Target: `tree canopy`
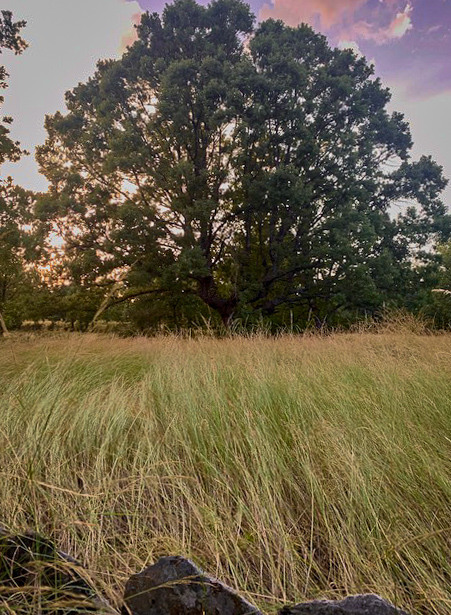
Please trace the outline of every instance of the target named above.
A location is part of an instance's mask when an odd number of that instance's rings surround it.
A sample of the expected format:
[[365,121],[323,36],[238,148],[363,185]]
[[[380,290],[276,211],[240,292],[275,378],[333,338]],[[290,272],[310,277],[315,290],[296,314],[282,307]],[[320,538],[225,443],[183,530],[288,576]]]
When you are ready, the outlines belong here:
[[[331,49],[326,39],[306,25],[293,28],[269,19],[256,27],[248,6],[239,0],[215,0],[205,8],[192,0],[175,0],[161,15],[145,13],[138,28],[138,39],[118,61],[100,61],[95,76],[66,94],[67,113],[46,117],[48,140],[38,150],[37,159],[51,186],[38,205],[40,218],[56,222],[65,240],[69,269],[79,285],[110,288],[105,307],[141,297],[152,297],[152,302],[178,300],[215,310],[226,325],[232,317],[253,318],[266,314],[276,318],[293,309],[305,320],[309,314],[322,319],[347,310],[371,310],[414,290],[430,260],[432,242],[448,239],[450,223],[439,194],[446,185],[441,168],[429,157],[411,161],[412,136],[402,114],[387,112],[390,94],[374,76],[372,66],[349,50]],[[394,204],[403,207],[400,215],[393,215]]]

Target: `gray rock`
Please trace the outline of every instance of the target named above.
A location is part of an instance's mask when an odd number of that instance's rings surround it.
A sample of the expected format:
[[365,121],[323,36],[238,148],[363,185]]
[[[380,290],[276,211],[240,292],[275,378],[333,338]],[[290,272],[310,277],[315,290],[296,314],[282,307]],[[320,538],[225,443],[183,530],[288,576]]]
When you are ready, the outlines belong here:
[[399,609],[384,599],[374,594],[365,594],[363,595],[349,596],[341,601],[317,600],[311,602],[298,604],[294,606],[285,606],[279,611],[279,615],[408,615],[406,612]]
[[262,615],[257,608],[248,602],[233,590],[202,571],[190,560],[177,556],[160,558],[156,564],[131,577],[126,585],[124,598],[126,606],[123,610],[123,614],[131,613],[137,615]]
[[57,549],[51,541],[33,532],[14,534],[0,526],[0,598],[15,612],[18,604],[28,604],[32,613],[34,603],[39,603],[40,612],[55,615],[71,615],[77,613],[112,612],[107,603],[84,578],[81,565],[73,558]]

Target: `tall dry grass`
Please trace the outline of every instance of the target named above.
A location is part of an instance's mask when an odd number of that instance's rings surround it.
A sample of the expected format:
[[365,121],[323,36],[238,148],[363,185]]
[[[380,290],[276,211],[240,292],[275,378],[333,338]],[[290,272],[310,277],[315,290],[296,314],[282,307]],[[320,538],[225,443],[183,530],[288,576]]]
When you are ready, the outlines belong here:
[[451,612],[451,352],[449,336],[421,336],[406,332],[402,333],[269,338],[181,339],[176,337],[121,339],[91,335],[76,335],[30,340],[11,338],[0,343],[0,522],[15,530],[32,528],[52,537],[59,547],[82,561],[97,584],[118,608],[125,579],[163,554],[185,554],[244,593],[262,608],[273,612],[281,603],[362,592],[377,592],[413,613],[444,615]]

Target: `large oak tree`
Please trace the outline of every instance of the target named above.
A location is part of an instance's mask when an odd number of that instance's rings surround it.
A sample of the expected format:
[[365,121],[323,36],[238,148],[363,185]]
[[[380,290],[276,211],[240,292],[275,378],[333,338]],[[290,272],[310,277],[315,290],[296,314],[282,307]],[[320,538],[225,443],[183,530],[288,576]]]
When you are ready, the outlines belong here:
[[[427,157],[410,162],[411,135],[402,115],[386,111],[390,96],[364,59],[329,46],[325,38],[304,24],[294,29],[271,19],[254,28],[249,8],[239,0],[217,0],[204,8],[192,0],[177,0],[166,8],[162,16],[145,14],[138,29],[138,39],[120,60],[99,62],[95,76],[66,95],[68,112],[47,118],[48,139],[37,154],[42,169],[52,185],[41,205],[41,215],[57,222],[66,241],[68,257],[80,283],[112,285],[104,306],[143,296],[195,296],[218,313],[226,325],[235,314],[270,314],[295,304],[322,317],[340,309],[375,306],[416,282],[415,272],[428,253],[427,247],[437,234],[445,235],[449,225],[439,195],[446,184],[440,167]],[[410,204],[396,220],[390,213],[394,202]]]

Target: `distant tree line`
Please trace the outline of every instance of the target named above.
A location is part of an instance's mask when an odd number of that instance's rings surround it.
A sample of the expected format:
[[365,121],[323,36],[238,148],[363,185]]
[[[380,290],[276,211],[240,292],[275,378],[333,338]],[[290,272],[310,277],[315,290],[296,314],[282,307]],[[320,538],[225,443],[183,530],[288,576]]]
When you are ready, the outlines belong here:
[[[412,138],[403,114],[387,112],[390,93],[374,75],[373,67],[349,50],[331,49],[325,37],[303,24],[295,29],[272,19],[256,25],[248,5],[239,0],[215,0],[205,8],[192,0],[175,0],[161,15],[145,13],[137,29],[138,39],[119,60],[99,61],[95,75],[66,94],[67,113],[46,116],[47,141],[37,149],[37,160],[50,185],[46,194],[35,194],[17,187],[9,177],[0,183],[0,310],[4,329],[28,319],[60,320],[84,328],[97,319],[115,320],[145,331],[162,325],[177,328],[209,321],[227,326],[236,321],[246,326],[265,321],[272,327],[313,324],[345,325],[389,307],[401,307],[438,317],[441,324],[448,325],[449,299],[431,294],[433,287],[451,287],[451,218],[440,196],[447,183],[440,166],[427,156],[411,160]],[[26,23],[14,21],[10,11],[1,11],[0,46],[20,54],[27,46],[19,33]],[[9,137],[9,117],[0,124],[0,162],[19,159],[23,152]],[[50,238],[56,233],[65,243],[57,249]],[[6,71],[0,67],[0,87],[6,87]]]

